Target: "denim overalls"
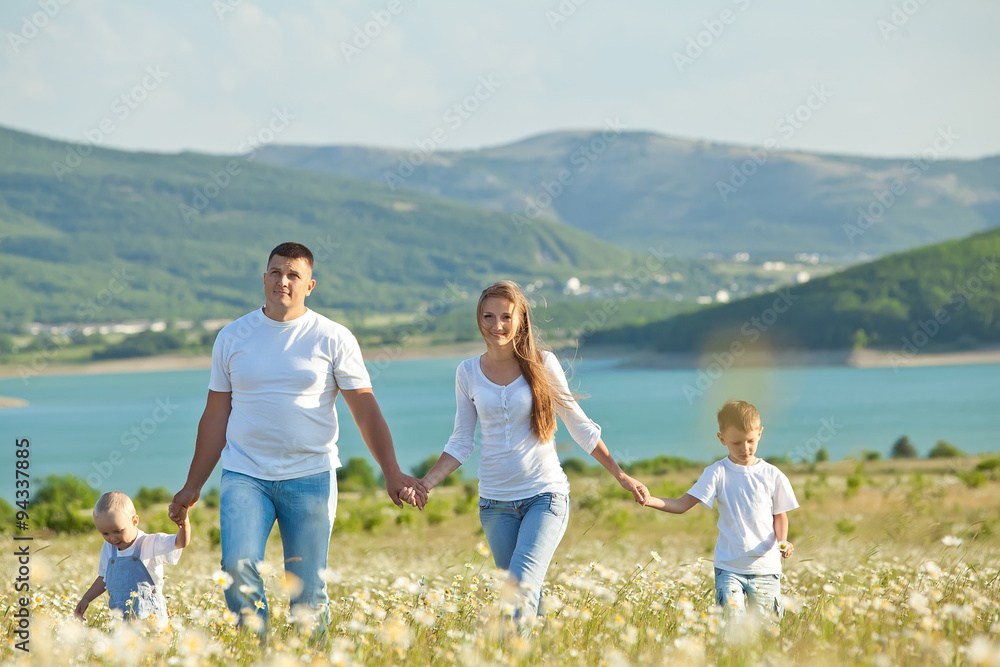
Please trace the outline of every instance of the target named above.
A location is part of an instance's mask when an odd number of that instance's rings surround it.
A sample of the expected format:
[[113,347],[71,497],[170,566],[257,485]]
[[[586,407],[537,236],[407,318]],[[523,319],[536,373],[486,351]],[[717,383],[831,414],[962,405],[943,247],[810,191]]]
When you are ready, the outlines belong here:
[[[105,576],[105,585],[110,597],[109,608],[122,611],[124,618],[128,620],[142,619],[152,615],[163,621],[168,620],[164,596],[157,591],[146,567],[137,555],[120,557],[117,547],[113,546],[113,553],[108,563]],[[138,553],[137,544],[135,552]]]

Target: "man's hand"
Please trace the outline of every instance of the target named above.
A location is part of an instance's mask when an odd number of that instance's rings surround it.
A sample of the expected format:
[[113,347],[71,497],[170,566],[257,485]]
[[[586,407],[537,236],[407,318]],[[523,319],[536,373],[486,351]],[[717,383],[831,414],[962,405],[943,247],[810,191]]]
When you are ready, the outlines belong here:
[[188,510],[197,502],[200,496],[200,490],[192,489],[186,487],[174,495],[172,502],[168,506],[169,518],[179,526],[183,526],[187,519]]
[[421,510],[426,505],[429,491],[420,479],[399,472],[395,475],[386,476],[386,489],[389,496],[397,506],[401,508],[405,502]]

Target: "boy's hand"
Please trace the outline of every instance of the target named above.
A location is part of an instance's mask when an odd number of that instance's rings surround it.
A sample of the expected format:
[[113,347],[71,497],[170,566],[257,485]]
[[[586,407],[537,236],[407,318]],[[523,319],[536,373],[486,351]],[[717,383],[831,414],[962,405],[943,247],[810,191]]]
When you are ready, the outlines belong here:
[[86,621],[85,616],[86,611],[89,606],[89,602],[85,600],[81,599],[77,605],[74,611],[74,617],[82,621]]
[[786,540],[778,543],[779,550],[783,558],[789,558],[793,554],[794,550],[794,545]]

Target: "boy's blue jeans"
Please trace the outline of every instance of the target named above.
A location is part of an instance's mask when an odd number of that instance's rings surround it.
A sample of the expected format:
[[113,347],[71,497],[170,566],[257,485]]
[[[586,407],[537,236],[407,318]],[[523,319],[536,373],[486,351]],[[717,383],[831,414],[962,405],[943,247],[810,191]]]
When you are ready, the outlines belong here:
[[303,586],[302,591],[290,601],[292,605],[307,604],[318,611],[321,629],[329,624],[328,596],[325,583],[318,574],[327,566],[330,541],[337,503],[337,488],[335,472],[331,471],[294,479],[275,481],[264,480],[224,469],[222,474],[220,498],[220,519],[222,558],[222,569],[233,577],[233,582],[225,592],[227,607],[237,615],[245,608],[257,614],[267,627],[268,610],[263,581],[256,564],[264,559],[266,543],[276,520],[278,525],[283,547],[285,570],[299,578]]
[[526,499],[510,501],[503,501],[479,498],[480,519],[497,567],[508,571],[520,584],[529,611],[538,612],[542,584],[553,555],[565,532],[569,516],[569,496],[561,493],[543,493]]
[[732,618],[742,617],[746,612],[745,596],[756,606],[765,618],[782,617],[784,611],[780,602],[781,592],[780,574],[741,574],[715,568],[716,603],[723,607],[726,616]]

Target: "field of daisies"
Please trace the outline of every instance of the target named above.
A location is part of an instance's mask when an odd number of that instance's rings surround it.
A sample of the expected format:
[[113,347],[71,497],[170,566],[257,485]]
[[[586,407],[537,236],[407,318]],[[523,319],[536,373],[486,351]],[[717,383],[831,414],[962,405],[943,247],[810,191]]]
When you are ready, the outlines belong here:
[[[106,594],[90,605],[86,624],[72,618],[76,603],[95,577],[101,538],[95,533],[71,536],[36,534],[31,547],[29,653],[18,649],[15,578],[18,567],[10,534],[0,564],[5,582],[0,601],[6,638],[0,658],[4,664],[197,665],[236,664],[289,665],[651,665],[1000,665],[1000,480],[981,460],[844,463],[786,468],[802,507],[788,515],[796,554],[785,562],[783,621],[727,623],[714,603],[712,552],[716,535],[715,514],[699,507],[679,517],[635,506],[609,478],[573,476],[571,524],[550,568],[542,600],[543,615],[517,627],[510,619],[517,599],[504,573],[495,569],[476,517],[474,485],[437,489],[424,512],[397,509],[383,496],[342,494],[326,573],[333,623],[320,633],[309,613],[288,608],[297,583],[284,577],[276,529],[263,564],[272,616],[265,642],[237,628],[237,619],[225,608],[222,590],[230,581],[219,569],[218,515],[200,506],[193,515],[194,539],[177,566],[165,568],[169,623],[123,623],[108,613]],[[682,470],[644,479],[657,495],[680,496],[701,470]],[[164,508],[139,515],[143,530],[173,532]]]

